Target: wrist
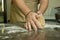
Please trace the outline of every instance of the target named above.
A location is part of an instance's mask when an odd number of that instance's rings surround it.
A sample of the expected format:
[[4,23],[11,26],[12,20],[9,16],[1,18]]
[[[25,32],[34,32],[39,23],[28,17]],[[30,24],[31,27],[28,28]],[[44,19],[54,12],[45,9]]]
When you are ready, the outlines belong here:
[[33,11],[29,11],[25,16],[25,17],[31,13]]

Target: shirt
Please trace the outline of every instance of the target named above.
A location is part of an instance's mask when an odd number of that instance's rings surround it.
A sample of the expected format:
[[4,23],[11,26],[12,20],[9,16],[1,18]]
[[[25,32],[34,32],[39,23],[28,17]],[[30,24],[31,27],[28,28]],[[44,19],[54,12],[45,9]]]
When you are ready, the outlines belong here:
[[[11,7],[10,16],[10,21],[14,22],[12,23],[21,22],[25,22],[25,16],[24,15],[18,7],[13,3],[12,5],[11,3]],[[39,0],[24,0],[24,1],[29,8],[33,11],[36,12],[37,11],[38,1]]]

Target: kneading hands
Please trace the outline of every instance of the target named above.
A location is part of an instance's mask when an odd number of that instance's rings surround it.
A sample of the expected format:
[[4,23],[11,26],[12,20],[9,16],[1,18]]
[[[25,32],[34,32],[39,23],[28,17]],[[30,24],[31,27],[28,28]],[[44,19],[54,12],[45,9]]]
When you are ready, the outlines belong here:
[[43,29],[43,28],[40,22],[39,21],[41,20],[38,20],[40,16],[41,15],[43,14],[38,15],[40,14],[34,12],[30,12],[26,17],[26,25],[25,23],[26,30],[27,28],[30,32],[33,28],[36,32],[38,29]]
[[[45,21],[43,15],[43,14],[47,8],[48,4],[48,0],[39,0],[40,6],[38,12],[36,13],[30,10],[28,6],[25,4],[24,0],[13,0],[13,1],[20,10],[21,8],[21,10],[24,14],[26,17],[25,16],[26,20],[26,23],[24,24],[26,29],[28,29],[30,32],[33,28],[36,32],[38,29],[43,29],[45,27],[43,27],[45,23]],[[30,13],[30,11],[31,11],[31,12]],[[28,13],[30,14],[27,14]]]

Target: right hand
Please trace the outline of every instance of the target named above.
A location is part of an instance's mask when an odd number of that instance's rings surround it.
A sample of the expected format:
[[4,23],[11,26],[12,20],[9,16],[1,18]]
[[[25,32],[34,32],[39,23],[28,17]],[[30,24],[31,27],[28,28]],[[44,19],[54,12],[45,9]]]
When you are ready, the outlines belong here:
[[26,16],[26,25],[25,23],[26,30],[27,28],[30,32],[32,29],[33,28],[36,32],[39,27],[41,30],[41,25],[36,17],[37,13],[31,12]]

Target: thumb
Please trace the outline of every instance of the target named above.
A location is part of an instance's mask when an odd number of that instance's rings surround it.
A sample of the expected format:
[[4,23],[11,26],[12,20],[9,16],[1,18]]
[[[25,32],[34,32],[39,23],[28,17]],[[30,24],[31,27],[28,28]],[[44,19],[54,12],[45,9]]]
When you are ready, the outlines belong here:
[[38,14],[37,13],[36,18],[40,18],[42,15],[43,14]]

